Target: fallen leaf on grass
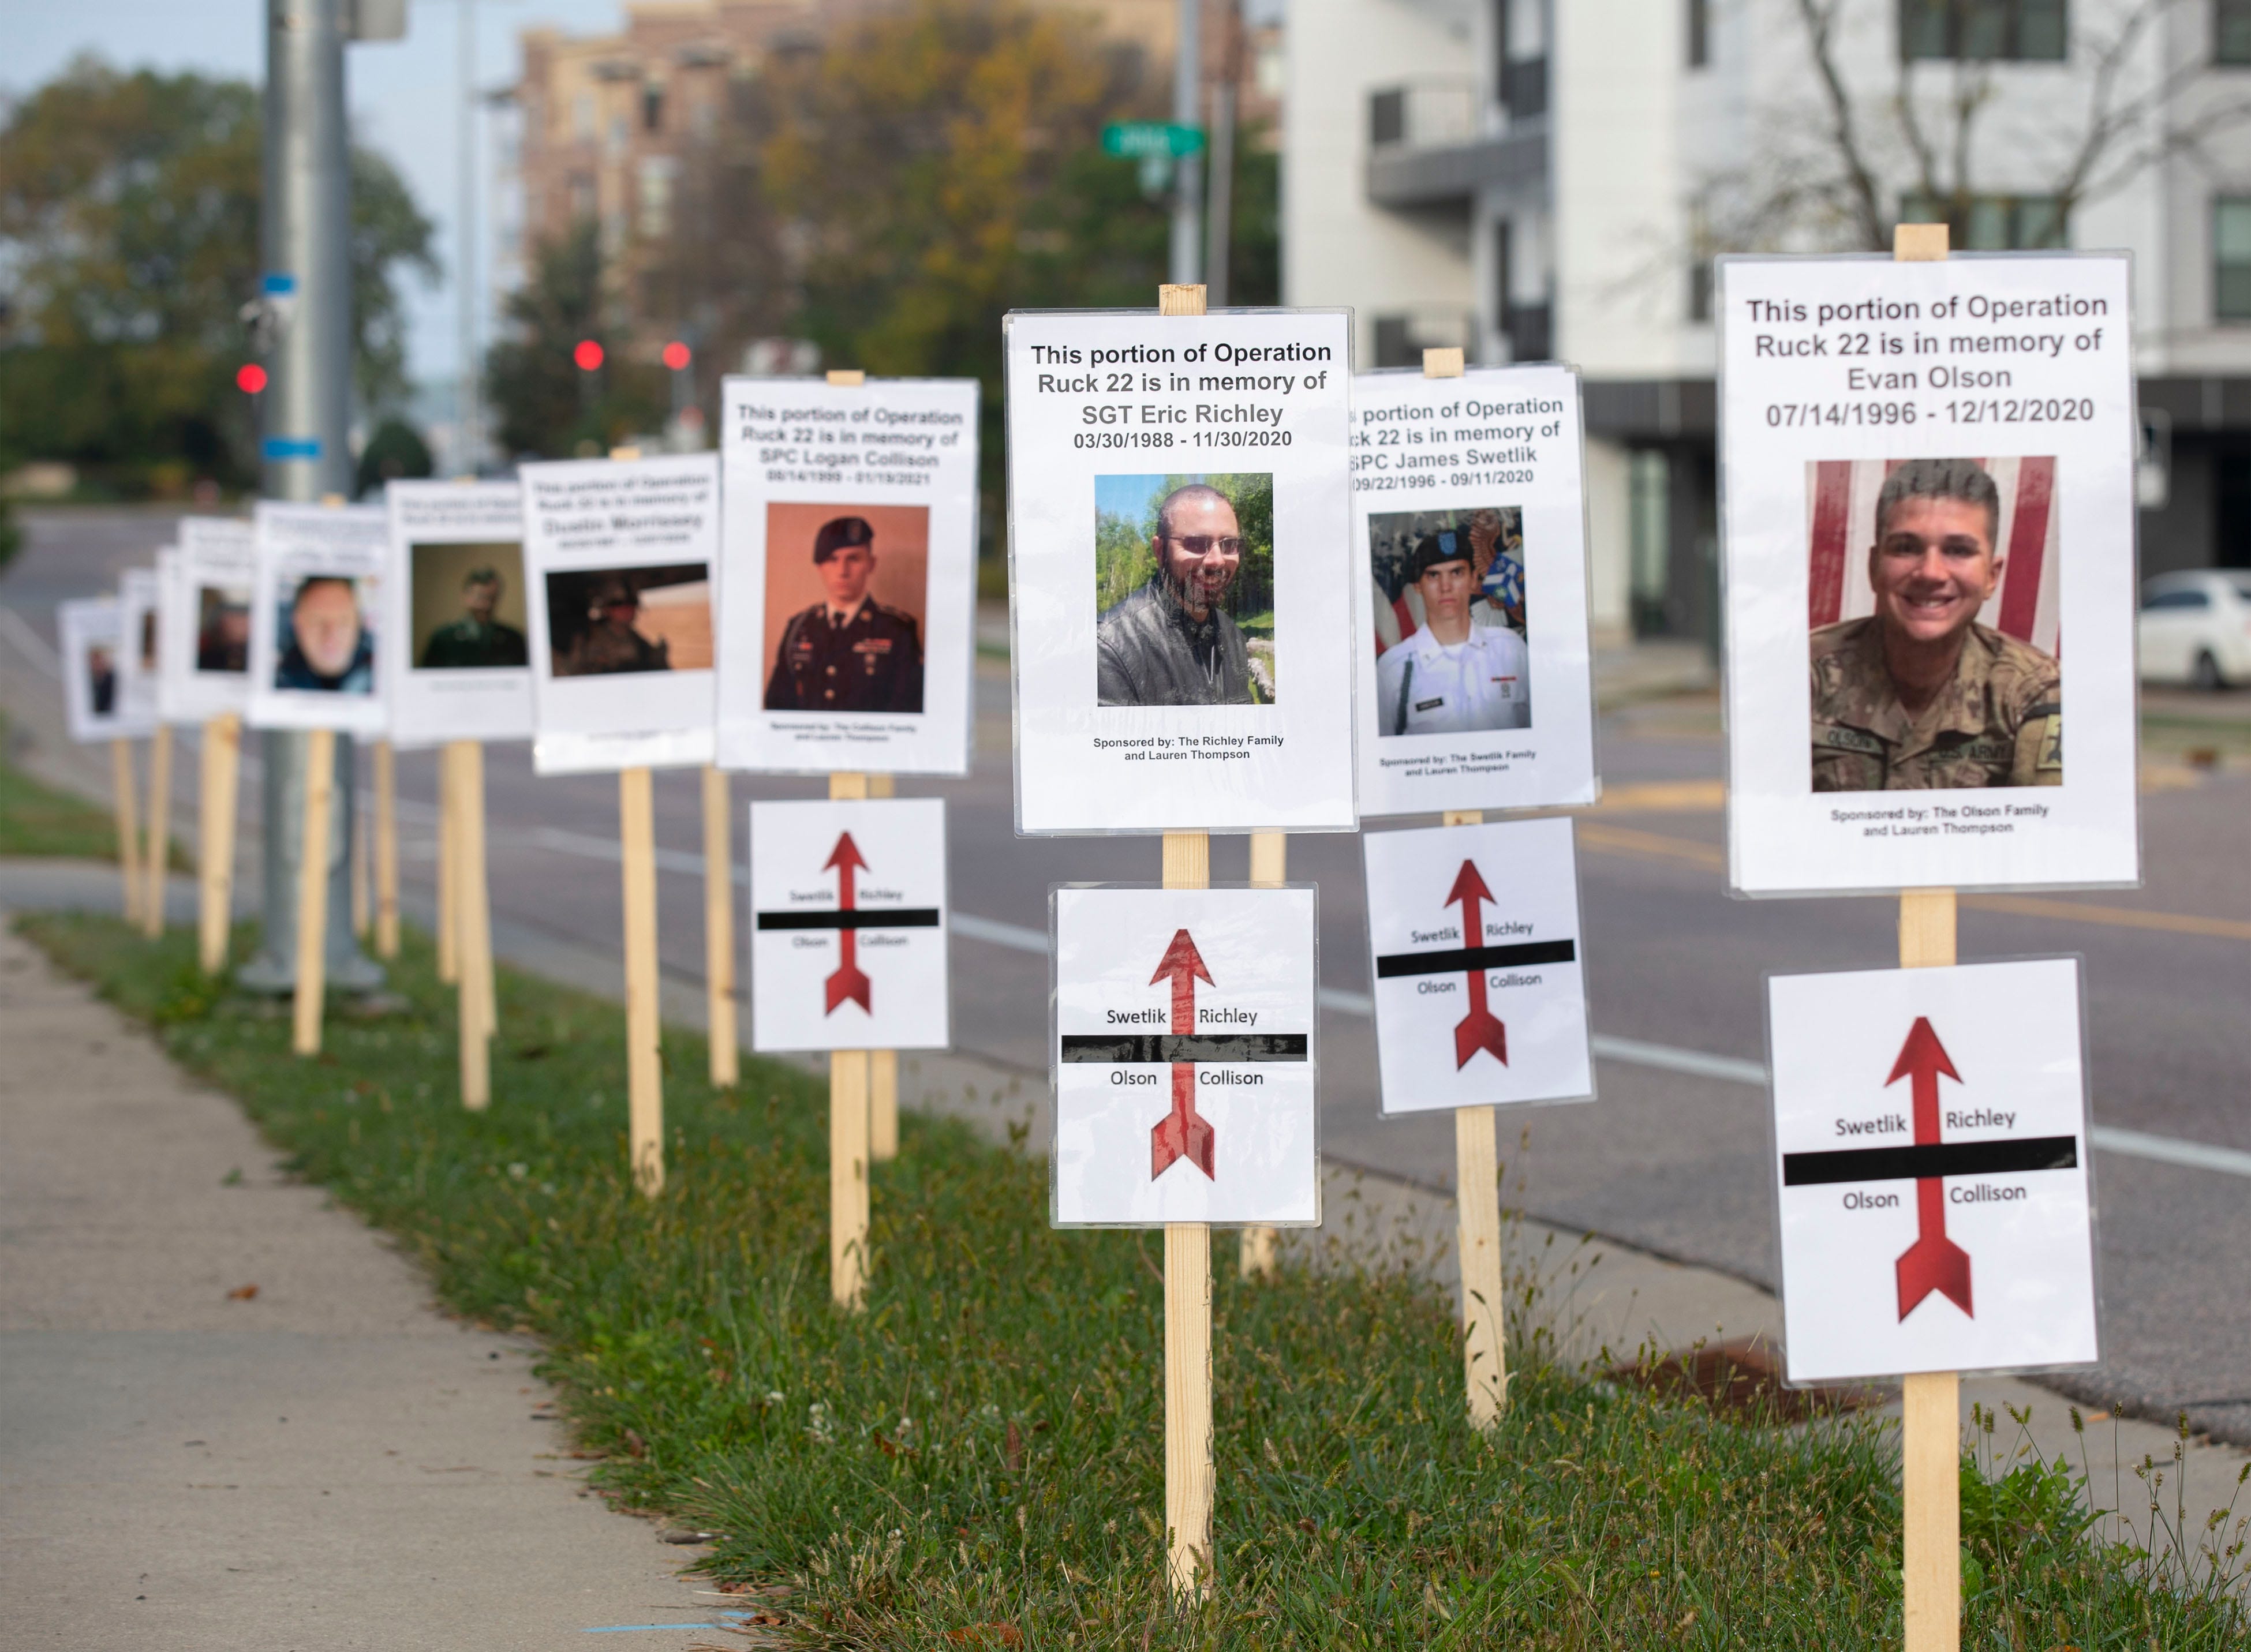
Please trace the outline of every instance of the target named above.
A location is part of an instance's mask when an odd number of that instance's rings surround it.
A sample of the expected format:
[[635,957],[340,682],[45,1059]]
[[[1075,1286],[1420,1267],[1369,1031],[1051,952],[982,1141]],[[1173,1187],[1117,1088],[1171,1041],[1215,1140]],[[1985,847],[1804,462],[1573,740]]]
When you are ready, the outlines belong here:
[[887,1457],[896,1458],[903,1455],[910,1458],[917,1457],[919,1454],[918,1448],[908,1447],[890,1438],[880,1430],[876,1430],[874,1439],[878,1447]]
[[1004,1469],[1012,1473],[1021,1469],[1023,1459],[1022,1441],[1016,1423],[1012,1418],[1007,1425],[1004,1448]]
[[1012,1623],[998,1622],[971,1626],[947,1631],[945,1637],[951,1642],[975,1646],[1017,1647],[1022,1644],[1023,1635]]
[[634,1429],[629,1427],[624,1430],[624,1441],[631,1456],[636,1460],[646,1458],[648,1449],[645,1442]]
[[240,1286],[230,1290],[227,1294],[228,1300],[241,1301],[248,1301],[256,1297],[260,1289],[257,1283],[253,1282]]

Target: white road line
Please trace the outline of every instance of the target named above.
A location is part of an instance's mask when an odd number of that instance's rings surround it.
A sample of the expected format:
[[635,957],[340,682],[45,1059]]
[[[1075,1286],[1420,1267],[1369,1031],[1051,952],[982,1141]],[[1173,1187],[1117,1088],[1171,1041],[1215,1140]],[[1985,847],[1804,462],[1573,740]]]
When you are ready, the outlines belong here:
[[[1596,1033],[1590,1041],[1596,1057],[1659,1070],[1764,1089],[1769,1075],[1763,1063],[1641,1040]],[[2251,1152],[2099,1124],[2091,1130],[2092,1144],[2103,1151],[2175,1165],[2251,1178]],[[949,920],[952,931],[964,938],[1044,957],[1049,945],[1044,931],[956,910]],[[616,863],[621,855],[614,840],[541,826],[529,833],[504,834],[515,840],[559,853]],[[1372,1017],[1375,1005],[1368,994],[1325,986],[1319,992],[1322,1006],[1344,1013]],[[655,859],[660,870],[699,876],[703,873],[701,855],[659,849]],[[401,813],[436,818],[435,808],[400,800]],[[738,865],[733,874],[737,884],[747,883],[747,869]]]

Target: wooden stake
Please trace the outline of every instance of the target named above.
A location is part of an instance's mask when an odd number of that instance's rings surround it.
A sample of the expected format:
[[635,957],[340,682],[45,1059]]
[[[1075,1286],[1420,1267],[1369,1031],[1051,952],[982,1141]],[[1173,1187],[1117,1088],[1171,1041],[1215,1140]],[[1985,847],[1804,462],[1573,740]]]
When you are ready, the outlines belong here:
[[715,766],[706,764],[702,772],[710,1081],[716,1089],[732,1089],[739,1075],[739,1047],[737,1017],[736,950],[733,926],[731,798],[727,777]]
[[[868,1223],[871,1215],[869,1182],[869,1062],[868,1052],[837,1050],[830,1053],[831,1279],[833,1300],[841,1307],[857,1312],[864,1294]],[[831,799],[859,799],[869,795],[869,777],[860,771],[838,771],[828,776]]]
[[[869,1156],[871,1162],[889,1162],[897,1158],[898,1136],[897,1109],[898,1057],[896,1050],[869,1051]],[[895,796],[895,777],[888,773],[871,773],[867,777],[868,796],[872,798],[888,798]]]
[[[1902,1446],[1904,1635],[1905,1652],[1958,1652],[1961,1639],[1959,1459],[1961,1447],[1958,1372],[1908,1373],[1902,1380]],[[1902,891],[1898,921],[1901,967],[1949,967],[1957,961],[1957,900],[1951,888]],[[1950,255],[1948,225],[1901,224],[1894,228],[1894,259],[1899,261],[1942,261]]]
[[399,950],[398,863],[395,750],[391,741],[384,739],[374,743],[373,757],[375,802],[375,899],[374,947],[378,958],[396,959]]
[[663,1188],[661,1033],[651,771],[645,767],[621,770],[620,778],[629,1097],[629,1161],[635,1186],[652,1198]]
[[299,1055],[316,1055],[321,1051],[325,985],[325,949],[329,850],[335,787],[336,735],[331,729],[308,730],[305,754],[302,840],[297,905],[293,1048]]
[[442,985],[458,982],[458,838],[452,765],[441,757],[439,766],[439,798],[436,960],[437,976]]
[[161,938],[164,929],[166,885],[169,859],[173,731],[169,725],[158,724],[151,736],[146,854],[144,863],[146,883],[142,912],[143,933],[149,938]]
[[458,1006],[460,1070],[462,1102],[468,1110],[483,1110],[490,1102],[489,1041],[495,1029],[490,956],[489,911],[487,895],[482,750],[479,741],[450,743],[443,756],[454,767],[459,858],[457,883],[459,966]]
[[[1497,1116],[1493,1105],[1456,1109],[1458,1251],[1461,1271],[1465,1371],[1469,1414],[1473,1426],[1482,1430],[1495,1425],[1506,1407],[1505,1305],[1498,1192]],[[1482,811],[1449,811],[1441,817],[1446,826],[1481,824]]]
[[[1959,1384],[1957,1372],[1908,1373],[1903,1379],[1902,1433],[1903,1554],[1906,1652],[1957,1652],[1960,1643]],[[1956,962],[1956,896],[1951,888],[1903,891],[1898,920],[1901,967],[1949,967]]]
[[117,828],[123,918],[129,924],[140,924],[142,881],[140,874],[140,837],[136,801],[136,785],[130,743],[121,737],[111,741],[114,817]]
[[[371,939],[373,916],[371,888],[372,871],[365,811],[360,809],[350,836],[350,862],[349,881],[352,930],[356,939],[364,944]],[[361,795],[355,791],[356,803]]]
[[866,1247],[871,1206],[868,1169],[869,1051],[840,1050],[830,1053],[830,1180],[832,1209],[830,1240],[832,1297],[838,1307],[855,1312],[862,1306],[867,1270]]
[[[1286,833],[1276,832],[1250,833],[1249,846],[1250,882],[1255,888],[1279,888],[1286,881]],[[1271,1278],[1278,1267],[1278,1231],[1272,1227],[1254,1224],[1240,1230],[1239,1275],[1246,1280]]]
[[[1210,1573],[1212,1505],[1214,1498],[1211,1386],[1211,1282],[1209,1224],[1176,1222],[1165,1226],[1165,1291],[1166,1509],[1169,1584],[1175,1600],[1201,1599]],[[1209,888],[1209,845],[1207,833],[1167,833],[1163,835],[1163,886],[1167,888]],[[1206,313],[1206,288],[1199,284],[1160,285],[1158,308],[1162,316],[1201,316]]]
[[235,829],[237,819],[241,724],[239,714],[226,713],[209,719],[203,724],[199,791],[198,878],[199,883],[199,964],[204,974],[216,975],[225,971],[229,949]]

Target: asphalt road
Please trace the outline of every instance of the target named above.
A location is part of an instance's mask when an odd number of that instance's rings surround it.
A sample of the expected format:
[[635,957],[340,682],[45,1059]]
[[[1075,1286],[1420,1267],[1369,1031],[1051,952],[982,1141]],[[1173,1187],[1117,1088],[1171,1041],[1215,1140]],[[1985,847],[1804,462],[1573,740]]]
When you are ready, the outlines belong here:
[[[1584,953],[1601,1051],[1598,1102],[1505,1116],[1509,1186],[1527,1213],[1772,1285],[1775,1276],[1766,1149],[1762,979],[1767,973],[1886,966],[1896,961],[1894,902],[1878,899],[1739,902],[1726,895],[1721,863],[1722,750],[1714,702],[1691,697],[1638,705],[1603,717],[1599,755],[1610,803],[1579,824]],[[1959,930],[1964,961],[2074,954],[2084,959],[2095,1117],[2099,1127],[2251,1153],[2251,694],[2224,702],[2170,702],[2168,720],[2212,717],[2230,765],[2209,775],[2164,764],[2142,799],[2146,887],[2131,893],[1965,899]],[[2199,1429],[2251,1444],[2251,1181],[2240,1172],[2097,1151],[2104,1365],[2048,1379],[2074,1395],[2165,1416],[2185,1407]],[[980,663],[976,767],[963,781],[901,781],[900,793],[948,798],[952,906],[961,920],[954,978],[956,1047],[1030,1072],[1043,1068],[1048,981],[1038,944],[1051,883],[1156,881],[1160,851],[1149,839],[1018,839],[1014,835],[1008,677],[990,661]],[[1452,1130],[1444,1116],[1378,1119],[1358,844],[1347,835],[1294,837],[1289,873],[1321,890],[1323,1148],[1329,1157],[1444,1187],[1452,1176]],[[493,900],[509,919],[583,943],[614,946],[620,923],[615,783],[603,778],[538,780],[523,747],[488,752]],[[28,550],[0,583],[0,602],[51,639],[53,602],[100,589],[163,536],[160,518],[122,513],[35,515]],[[668,970],[702,976],[700,807],[695,776],[655,778],[661,951]],[[426,880],[436,765],[430,754],[401,755],[408,880]],[[820,795],[819,782],[737,778],[737,798]],[[1247,876],[1243,840],[1213,843],[1215,881]]]

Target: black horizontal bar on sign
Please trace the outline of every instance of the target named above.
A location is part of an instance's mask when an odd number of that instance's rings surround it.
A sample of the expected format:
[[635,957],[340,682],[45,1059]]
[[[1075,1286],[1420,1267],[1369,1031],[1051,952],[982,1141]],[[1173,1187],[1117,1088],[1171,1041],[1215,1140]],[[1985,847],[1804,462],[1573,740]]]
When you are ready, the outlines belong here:
[[1567,963],[1576,961],[1576,941],[1562,940],[1379,956],[1375,963],[1378,978],[1458,973],[1508,966]]
[[761,930],[848,930],[938,927],[941,922],[938,909],[857,909],[849,910],[758,912],[756,916],[756,927]]
[[1103,1033],[1061,1036],[1061,1058],[1063,1061],[1119,1064],[1168,1064],[1177,1062],[1258,1062],[1303,1061],[1308,1060],[1309,1040],[1307,1034],[1210,1034],[1191,1035]]
[[1784,1185],[1794,1186],[1881,1180],[1912,1179],[2073,1169],[2078,1165],[2076,1137],[2064,1136],[1832,1151],[1784,1154],[1783,1163]]

